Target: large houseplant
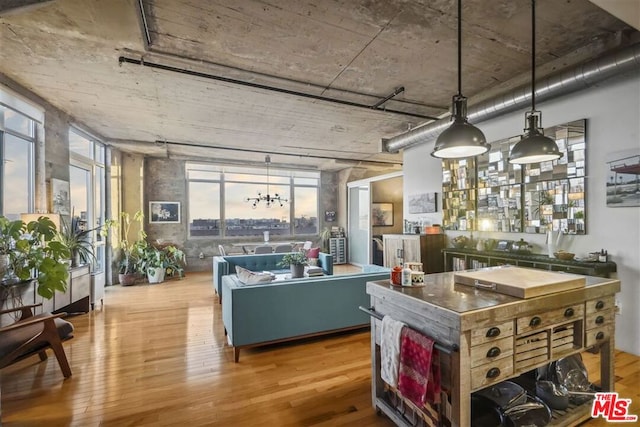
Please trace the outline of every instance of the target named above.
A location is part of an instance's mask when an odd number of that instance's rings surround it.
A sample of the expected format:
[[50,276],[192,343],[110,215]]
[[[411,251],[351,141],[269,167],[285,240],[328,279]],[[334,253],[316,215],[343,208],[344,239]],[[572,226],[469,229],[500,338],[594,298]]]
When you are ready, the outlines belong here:
[[284,266],[289,266],[291,271],[291,278],[299,278],[304,276],[304,267],[307,262],[307,258],[305,252],[299,251],[301,252],[296,252],[288,253],[284,254],[281,260],[277,265]]
[[19,281],[33,279],[37,279],[37,293],[45,298],[50,299],[56,291],[66,292],[68,273],[68,265],[62,260],[69,259],[69,250],[61,243],[54,239],[57,230],[55,224],[47,216],[40,216],[37,221],[32,221],[27,224],[20,220],[12,221],[0,215],[0,254],[4,255],[6,270],[3,279],[10,281]]
[[[132,217],[128,212],[121,212],[120,217],[120,222],[114,219],[106,221],[106,227],[121,227],[120,242],[118,246],[119,250],[118,263],[119,283],[123,285],[133,285],[141,272],[141,262],[144,250],[148,246],[145,240],[146,234],[142,227],[144,219],[144,214],[140,211],[136,211]],[[138,223],[138,230],[135,234],[131,227],[134,222]]]

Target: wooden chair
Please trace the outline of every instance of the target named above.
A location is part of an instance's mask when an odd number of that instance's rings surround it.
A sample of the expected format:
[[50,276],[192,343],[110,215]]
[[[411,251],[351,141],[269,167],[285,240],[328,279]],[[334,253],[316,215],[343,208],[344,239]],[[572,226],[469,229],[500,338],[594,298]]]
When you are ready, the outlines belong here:
[[25,358],[38,354],[42,362],[47,359],[46,349],[52,349],[64,376],[68,379],[72,374],[61,342],[73,337],[73,325],[69,322],[61,319],[66,313],[53,314],[49,313],[34,315],[33,310],[42,304],[36,304],[0,311],[0,315],[20,311],[21,315],[19,320],[7,326],[0,327],[0,368],[3,368]]

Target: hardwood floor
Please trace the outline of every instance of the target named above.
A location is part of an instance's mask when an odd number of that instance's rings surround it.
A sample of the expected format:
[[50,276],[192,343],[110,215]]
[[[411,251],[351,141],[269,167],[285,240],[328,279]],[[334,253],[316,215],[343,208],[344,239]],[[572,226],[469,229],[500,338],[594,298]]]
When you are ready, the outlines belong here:
[[[53,356],[43,363],[35,357],[1,370],[2,426],[171,426],[185,424],[192,426],[327,426],[332,425],[377,426],[393,426],[387,418],[376,415],[371,405],[370,388],[370,351],[368,331],[344,334],[244,350],[239,363],[233,363],[233,350],[226,345],[221,320],[221,307],[214,296],[210,273],[192,273],[184,280],[166,282],[160,285],[114,286],[106,289],[105,305],[90,313],[69,318],[76,328],[75,338],[64,344],[73,373],[72,377],[65,381]],[[633,399],[632,413],[640,414],[639,404],[640,358],[617,351],[616,358],[617,390],[622,397]],[[588,427],[606,425],[600,419],[587,422]],[[341,266],[338,272],[349,272],[349,266]],[[592,368],[590,374],[595,378],[597,374]]]

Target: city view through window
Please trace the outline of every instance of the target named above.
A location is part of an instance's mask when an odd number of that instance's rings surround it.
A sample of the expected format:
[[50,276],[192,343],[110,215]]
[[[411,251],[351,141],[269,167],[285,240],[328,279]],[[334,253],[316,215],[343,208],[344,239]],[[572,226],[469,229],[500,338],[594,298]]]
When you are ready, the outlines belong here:
[[[188,163],[187,168],[189,199],[189,229],[191,237],[234,237],[238,236],[251,237],[262,237],[265,231],[269,231],[269,236],[282,236],[312,234],[318,234],[318,215],[319,173],[281,170],[270,170],[268,190],[266,169],[213,166]],[[272,197],[277,194],[285,201],[268,203],[263,199],[254,204],[245,199],[258,197],[258,192],[263,196],[268,194]]]

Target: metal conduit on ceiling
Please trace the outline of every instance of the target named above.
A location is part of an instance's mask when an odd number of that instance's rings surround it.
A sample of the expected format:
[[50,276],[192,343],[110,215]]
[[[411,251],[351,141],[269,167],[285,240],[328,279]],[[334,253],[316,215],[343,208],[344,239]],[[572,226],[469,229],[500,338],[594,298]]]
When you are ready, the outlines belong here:
[[[635,44],[619,51],[548,76],[536,83],[535,97],[540,101],[548,100],[580,90],[612,77],[636,70],[640,71],[640,44]],[[531,96],[530,83],[526,83],[505,94],[497,96],[473,106],[468,109],[468,118],[470,122],[476,123],[484,121],[515,111],[528,105]],[[382,141],[383,152],[397,152],[401,149],[433,141],[450,123],[450,116],[427,124],[400,135]]]

